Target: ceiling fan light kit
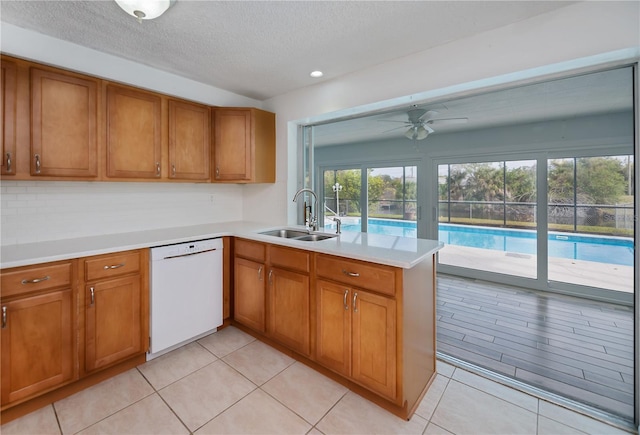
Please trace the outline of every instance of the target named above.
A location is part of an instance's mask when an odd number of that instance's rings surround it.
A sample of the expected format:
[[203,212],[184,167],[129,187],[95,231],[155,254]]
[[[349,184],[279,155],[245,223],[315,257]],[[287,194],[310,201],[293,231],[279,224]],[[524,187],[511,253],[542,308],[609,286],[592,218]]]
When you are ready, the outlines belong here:
[[143,20],[148,20],[157,18],[169,9],[176,0],[114,0],[123,10],[137,19],[140,24]]

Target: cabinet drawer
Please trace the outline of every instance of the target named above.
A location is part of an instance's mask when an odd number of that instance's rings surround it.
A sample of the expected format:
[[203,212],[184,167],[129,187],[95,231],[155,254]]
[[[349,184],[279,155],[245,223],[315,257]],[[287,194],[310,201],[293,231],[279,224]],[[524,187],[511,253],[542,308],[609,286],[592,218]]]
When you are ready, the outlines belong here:
[[306,251],[302,251],[273,245],[269,245],[269,252],[270,264],[274,266],[303,272],[309,272],[310,266],[310,260],[309,262],[310,253]]
[[111,277],[123,275],[140,271],[140,255],[139,251],[130,251],[121,253],[105,255],[103,256],[91,257],[85,260],[85,280],[89,281]]
[[254,260],[260,262],[264,262],[266,257],[266,248],[264,244],[257,242],[250,241],[242,239],[236,238],[234,247],[235,249],[235,255],[245,258]]
[[72,280],[72,262],[48,264],[10,269],[1,273],[1,295],[3,298],[15,295],[60,287],[70,287]]
[[395,268],[388,266],[369,263],[337,257],[318,254],[316,257],[316,274],[319,276],[360,288],[372,290],[381,293],[389,295],[395,295]]

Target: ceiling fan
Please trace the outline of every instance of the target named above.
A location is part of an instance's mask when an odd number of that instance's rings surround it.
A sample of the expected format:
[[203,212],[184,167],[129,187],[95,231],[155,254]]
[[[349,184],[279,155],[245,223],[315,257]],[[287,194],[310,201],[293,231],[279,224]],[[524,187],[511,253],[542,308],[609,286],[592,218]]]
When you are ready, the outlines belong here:
[[407,112],[408,117],[408,121],[386,121],[389,122],[400,122],[406,125],[396,128],[386,131],[391,131],[403,128],[408,128],[404,135],[406,138],[413,140],[423,140],[430,134],[434,132],[434,130],[431,126],[436,124],[443,125],[460,124],[468,122],[468,118],[464,117],[460,118],[433,118],[439,113],[435,111],[423,109],[412,109]]

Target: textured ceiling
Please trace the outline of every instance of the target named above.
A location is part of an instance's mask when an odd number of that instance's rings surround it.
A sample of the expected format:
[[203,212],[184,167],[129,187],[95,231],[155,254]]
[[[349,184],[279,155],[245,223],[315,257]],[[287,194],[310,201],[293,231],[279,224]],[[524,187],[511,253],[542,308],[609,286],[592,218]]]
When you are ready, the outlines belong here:
[[316,69],[324,70],[326,80],[428,49],[432,47],[515,22],[568,5],[573,2],[549,1],[240,1],[201,1],[179,0],[161,17],[141,24],[121,10],[114,1],[15,1],[1,0],[0,5],[0,19],[5,22],[147,65],[255,99],[262,100],[313,84],[319,79],[309,78],[309,72]]

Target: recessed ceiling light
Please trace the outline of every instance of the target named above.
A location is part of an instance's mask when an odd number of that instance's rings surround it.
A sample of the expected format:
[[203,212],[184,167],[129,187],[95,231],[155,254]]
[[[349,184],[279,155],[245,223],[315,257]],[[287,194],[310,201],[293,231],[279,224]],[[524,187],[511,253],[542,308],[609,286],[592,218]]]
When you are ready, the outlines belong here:
[[315,78],[319,78],[323,76],[323,72],[321,71],[319,71],[315,70],[317,71],[312,71],[310,74],[311,77]]

